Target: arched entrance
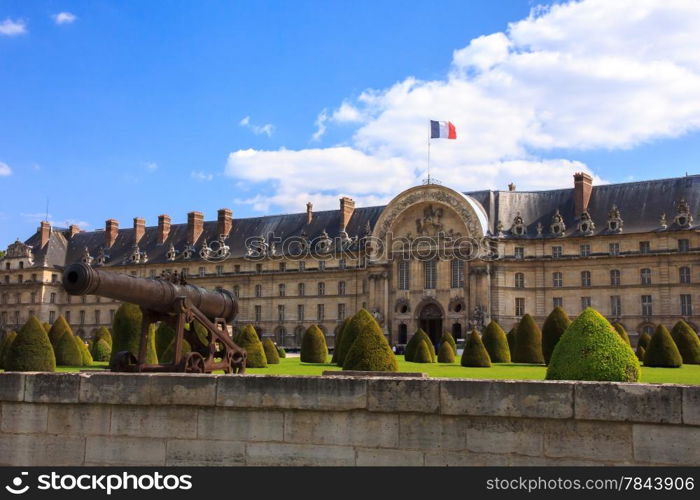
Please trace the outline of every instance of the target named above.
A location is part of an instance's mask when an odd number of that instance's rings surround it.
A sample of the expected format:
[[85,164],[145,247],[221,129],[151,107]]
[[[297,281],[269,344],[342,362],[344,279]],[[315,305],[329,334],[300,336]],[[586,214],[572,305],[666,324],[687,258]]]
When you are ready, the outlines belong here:
[[408,329],[406,324],[403,323],[399,325],[398,338],[398,343],[399,345],[403,345],[407,344],[408,338]]
[[441,308],[436,303],[430,302],[421,309],[419,315],[419,327],[427,333],[434,345],[438,344],[439,340],[442,336],[443,318],[443,314]]

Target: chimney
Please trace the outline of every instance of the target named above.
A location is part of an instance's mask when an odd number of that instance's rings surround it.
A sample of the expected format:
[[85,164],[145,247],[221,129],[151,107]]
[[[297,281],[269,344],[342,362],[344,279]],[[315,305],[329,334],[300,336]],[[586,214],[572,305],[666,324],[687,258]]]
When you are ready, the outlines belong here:
[[511,192],[516,191],[516,185],[512,182],[508,184],[508,191]]
[[69,226],[69,238],[71,238],[76,234],[80,232],[80,229],[78,225],[74,224],[73,224]]
[[223,208],[218,210],[218,235],[228,236],[232,228],[232,211],[227,208]]
[[105,225],[105,245],[108,249],[114,244],[117,238],[119,229],[119,222],[115,219],[107,219]]
[[187,244],[192,245],[197,242],[203,231],[203,216],[202,212],[194,211],[188,213],[187,238]]
[[307,216],[307,225],[311,223],[313,219],[313,205],[311,202],[307,202],[306,206],[307,210],[306,212]]
[[40,247],[42,248],[48,243],[51,232],[51,226],[49,222],[45,221],[41,221],[38,230],[39,235],[40,233]]
[[340,200],[340,210],[341,214],[340,229],[344,231],[353,214],[355,206],[355,202],[351,198],[347,197],[341,197]]
[[145,233],[145,219],[143,218],[136,217],[133,219],[134,235],[134,244],[138,244],[141,239]]
[[574,183],[575,191],[574,195],[575,199],[575,217],[579,218],[582,213],[588,208],[588,205],[592,191],[592,177],[586,173],[582,172],[578,172],[574,174]]
[[171,223],[171,219],[169,215],[163,214],[158,216],[158,243],[163,244],[168,237],[170,230]]

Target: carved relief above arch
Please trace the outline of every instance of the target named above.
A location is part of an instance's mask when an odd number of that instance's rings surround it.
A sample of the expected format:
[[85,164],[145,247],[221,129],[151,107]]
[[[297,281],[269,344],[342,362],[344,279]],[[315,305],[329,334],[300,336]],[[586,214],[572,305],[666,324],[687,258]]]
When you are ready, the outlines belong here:
[[410,313],[411,309],[409,300],[404,298],[399,298],[396,302],[394,312],[401,314],[405,314]]
[[450,301],[448,305],[448,311],[456,313],[464,313],[466,309],[465,299],[461,297],[453,297]]

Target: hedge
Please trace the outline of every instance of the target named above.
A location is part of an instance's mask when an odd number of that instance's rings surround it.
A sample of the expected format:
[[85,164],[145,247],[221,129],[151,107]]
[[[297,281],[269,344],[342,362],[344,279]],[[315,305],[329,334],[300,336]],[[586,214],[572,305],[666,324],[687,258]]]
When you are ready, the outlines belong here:
[[55,372],[56,360],[53,348],[46,332],[37,318],[32,315],[19,331],[16,338],[12,343],[6,355],[6,360],[5,369],[8,371],[28,371]]
[[426,341],[429,350],[431,354],[432,362],[436,362],[437,358],[434,346],[429,336],[423,330],[419,328],[406,345],[404,356],[406,361],[414,361],[417,348],[422,340]]
[[268,364],[280,364],[280,356],[277,348],[271,338],[265,338],[262,342],[266,358]]
[[0,345],[0,369],[4,368],[7,361],[6,360],[8,354],[11,346],[18,334],[14,331],[11,331],[5,334]]
[[588,306],[576,319],[564,333],[554,349],[546,374],[546,380],[576,380],[601,381],[638,382],[640,375],[640,366],[637,358],[629,345],[622,340],[612,325],[599,313]]
[[433,363],[431,352],[425,339],[421,339],[414,353],[413,362],[418,363]]
[[286,353],[285,349],[281,346],[277,346],[277,351],[280,359],[286,358]]
[[657,367],[665,367],[674,368],[682,366],[683,361],[679,350],[667,329],[660,323],[656,329],[645,351],[644,362],[644,366]]
[[358,335],[372,324],[376,324],[376,321],[370,312],[363,308],[354,315],[352,317],[343,331],[340,343],[337,349],[337,360],[338,364],[344,366],[345,362],[345,359]]
[[671,332],[671,335],[681,355],[684,364],[700,364],[700,340],[697,334],[688,323],[683,320],[679,320],[674,326]]
[[451,333],[447,331],[445,331],[439,341],[439,345],[442,346],[443,343],[448,342],[451,346],[454,352],[456,353],[457,349],[456,341],[455,340]]
[[545,364],[549,364],[553,350],[565,331],[570,326],[571,321],[562,307],[556,306],[548,316],[545,321],[542,328],[542,353]]
[[645,351],[648,347],[649,343],[651,339],[650,335],[646,333],[643,333],[639,336],[637,345],[640,346],[644,347]]
[[[139,306],[128,303],[123,303],[117,310],[114,317],[112,330],[113,332],[113,341],[112,350],[110,358],[110,365],[114,363],[116,354],[122,351],[128,351],[137,358],[139,354],[142,318],[142,312]],[[155,325],[149,325],[147,338],[146,357],[145,363],[149,364],[157,364],[158,360],[155,347]]]
[[510,353],[511,359],[514,357],[515,353],[515,334],[517,330],[517,324],[515,327],[511,328],[511,329],[507,334],[506,336]]
[[625,329],[623,325],[616,321],[613,325],[616,331],[624,342],[631,346],[631,342],[628,334]]
[[637,359],[641,362],[643,362],[645,353],[646,351],[644,347],[640,345],[638,345],[636,350],[635,352]]
[[340,327],[338,328],[338,332],[334,341],[334,346],[332,358],[330,363],[338,364],[338,358],[339,346],[342,340],[342,336],[345,329],[349,323],[352,317],[346,317],[343,321]]
[[74,335],[69,331],[65,331],[57,342],[55,348],[56,364],[59,366],[82,366],[83,361],[81,352],[76,342]]
[[113,342],[111,333],[107,327],[101,326],[95,334],[94,339],[95,342],[99,340],[104,340],[108,345],[111,348]]
[[[162,353],[158,358],[160,363],[173,363],[175,344],[175,338],[173,338],[168,346]],[[192,348],[190,343],[187,340],[183,339],[181,351],[181,362],[183,356],[187,353],[192,352]]]
[[307,363],[326,363],[328,358],[328,349],[324,334],[317,325],[311,325],[306,331],[303,336],[300,354],[300,361]]
[[42,326],[47,333],[48,334],[51,328],[51,326],[48,322],[44,322],[43,321]]
[[246,366],[252,368],[263,368],[267,367],[267,360],[263,346],[253,325],[247,324],[242,329],[238,337],[239,342],[236,342],[239,346],[247,351],[247,361]]
[[85,343],[82,338],[76,335],[74,339],[79,349],[81,356],[82,366],[87,367],[92,366],[94,361],[92,356],[89,350],[87,345]]
[[519,322],[515,336],[515,354],[512,360],[517,363],[544,364],[544,358],[542,352],[542,333],[532,317],[526,313]]
[[160,362],[170,362],[165,360],[164,355],[173,342],[176,336],[176,332],[170,325],[165,322],[161,321],[156,329],[155,338],[156,353]]
[[486,327],[483,335],[481,339],[487,351],[492,362],[497,363],[507,363],[511,362],[511,355],[506,334],[504,331],[496,321],[491,321]]
[[92,354],[94,361],[109,361],[111,356],[111,348],[107,342],[103,338],[93,342],[92,349]]
[[454,363],[456,356],[456,350],[452,349],[452,344],[448,342],[443,342],[440,346],[438,353],[438,363]]
[[53,348],[56,349],[59,341],[66,332],[73,333],[70,326],[63,316],[64,315],[59,315],[57,319],[56,319],[48,332],[48,335]]
[[478,332],[474,329],[471,333],[466,343],[461,359],[461,365],[465,367],[491,367],[491,360],[487,351]]
[[[376,321],[365,309],[361,309],[359,313],[355,315],[349,325],[349,329],[344,333],[344,337],[352,334],[355,327],[362,325],[345,357],[342,370],[377,371],[383,371],[394,372],[398,371],[398,364],[395,356],[385,337],[381,328]],[[354,320],[361,312],[364,319],[358,322]],[[369,321],[365,317],[369,315]]]

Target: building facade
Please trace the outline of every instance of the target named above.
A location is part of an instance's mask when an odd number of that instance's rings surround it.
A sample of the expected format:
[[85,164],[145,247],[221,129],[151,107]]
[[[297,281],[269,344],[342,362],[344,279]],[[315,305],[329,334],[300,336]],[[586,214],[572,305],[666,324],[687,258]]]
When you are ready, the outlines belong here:
[[60,230],[44,222],[28,240],[11,244],[0,264],[0,331],[16,330],[32,314],[50,323],[62,313],[82,338],[90,338],[99,326],[109,326],[119,303],[100,297],[69,297],[61,287],[62,269],[68,264],[81,261],[108,271],[155,278],[165,273],[183,274],[187,281],[207,288],[224,287],[238,296],[240,313],[233,326],[252,323],[263,337],[271,337],[280,345],[295,349],[308,325],[319,324],[332,347],[340,322],[363,306],[373,313],[393,344],[403,344],[418,327],[423,327],[435,341],[445,329],[460,338],[494,318],[507,330],[528,312],[541,324],[553,307],[560,304],[573,317],[590,305],[631,332],[651,331],[658,322],[669,326],[683,318],[696,329],[700,323],[700,224],[700,175],[632,183],[593,186],[588,174],[575,174],[573,188],[533,192],[487,190],[463,193],[438,184],[419,185],[400,193],[387,206],[356,208],[352,199],[341,197],[339,210],[314,212],[310,202],[303,213],[235,219],[229,209],[220,209],[216,221],[205,221],[202,212],[190,212],[187,224],[172,224],[169,215],[160,215],[157,226],[146,227],[144,219],[135,217],[132,228],[120,228],[117,220],[107,219],[104,230],[85,232],[74,226]]

